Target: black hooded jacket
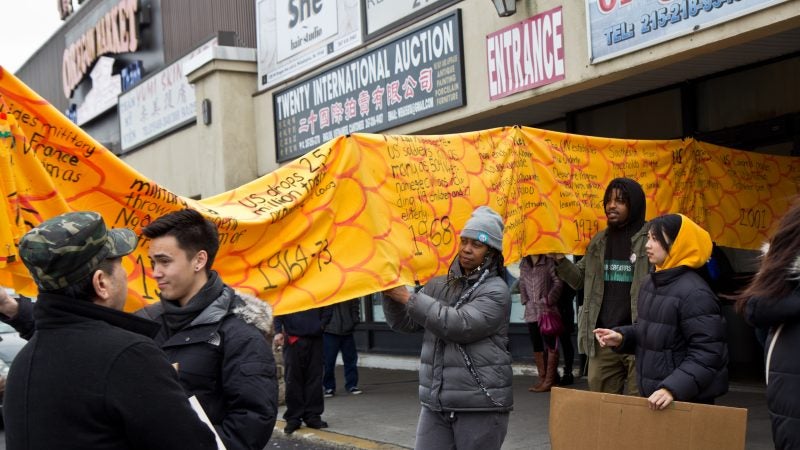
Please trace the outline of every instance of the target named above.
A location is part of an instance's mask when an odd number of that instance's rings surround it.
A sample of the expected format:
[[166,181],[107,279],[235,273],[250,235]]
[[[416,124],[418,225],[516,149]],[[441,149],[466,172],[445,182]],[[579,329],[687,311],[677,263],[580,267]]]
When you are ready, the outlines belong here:
[[728,391],[728,356],[725,326],[718,301],[704,280],[691,269],[683,266],[652,274],[650,279],[641,287],[637,324],[616,329],[626,337],[618,351],[636,354],[636,366],[641,396],[648,397],[659,388],[665,388],[671,392],[675,400],[708,403]]
[[[640,286],[650,271],[651,266],[648,261],[645,247],[647,240],[645,216],[646,206],[644,193],[640,185],[633,180],[621,178],[612,180],[607,189],[609,193],[616,186],[621,184],[629,196],[629,219],[623,224],[614,228],[609,227],[597,233],[591,240],[582,259],[575,264],[565,258],[558,263],[556,270],[559,277],[575,290],[584,289],[584,303],[577,314],[578,334],[577,339],[579,352],[595,357],[598,347],[592,331],[601,324],[612,327],[635,321],[637,316],[637,300]],[[632,282],[625,288],[617,290],[614,295],[607,291],[606,274],[606,261],[610,245],[616,245],[614,252],[622,252],[632,263]],[[601,309],[605,309],[604,314],[605,320],[600,320]],[[622,317],[626,320],[618,321],[612,317]],[[623,241],[629,232],[631,236]],[[611,309],[607,310],[612,302]]]
[[748,322],[755,326],[772,328],[767,343],[767,349],[772,348],[772,352],[767,355],[768,372],[767,403],[771,419],[774,444],[776,449],[800,449],[800,360],[797,356],[797,350],[800,346],[800,284],[787,297],[776,299],[752,298],[747,302],[745,316]]
[[[628,216],[624,222],[614,225],[609,224],[606,233],[606,242],[605,251],[603,256],[606,267],[604,280],[603,301],[597,320],[596,327],[608,327],[626,325],[633,322],[631,302],[634,298],[630,298],[634,261],[631,260],[633,236],[642,230],[645,224],[646,202],[644,193],[640,185],[632,179],[624,178],[616,178],[609,184],[604,195],[604,208],[615,189],[622,191],[628,200]],[[632,270],[627,272],[623,267]]]
[[[170,331],[164,312],[163,300],[134,313],[155,321],[161,325],[154,339],[173,363],[177,363],[180,381],[186,391],[196,396],[228,450],[263,449],[271,436],[277,418],[278,394],[275,363],[271,346],[266,337],[271,331],[271,309],[263,301],[238,295],[213,272],[206,285],[191,301],[208,302],[208,306],[196,315],[189,324],[176,331]],[[213,295],[210,299],[199,298],[205,295]]]

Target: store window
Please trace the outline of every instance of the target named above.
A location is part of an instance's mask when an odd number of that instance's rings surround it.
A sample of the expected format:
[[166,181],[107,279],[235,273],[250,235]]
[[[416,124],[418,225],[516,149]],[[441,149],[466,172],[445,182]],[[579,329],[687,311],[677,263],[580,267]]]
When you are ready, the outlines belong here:
[[384,322],[386,321],[382,306],[382,293],[376,293],[366,297],[367,300],[371,306],[372,316],[372,320],[375,322]]
[[696,90],[698,115],[698,131],[706,132],[724,129],[798,112],[800,101],[800,86],[797,81],[800,77],[800,56],[789,59],[711,78],[697,82]]
[[667,90],[629,98],[610,104],[603,105],[574,113],[574,128],[571,132],[584,135],[626,139],[673,139],[682,137],[681,93],[677,87]]

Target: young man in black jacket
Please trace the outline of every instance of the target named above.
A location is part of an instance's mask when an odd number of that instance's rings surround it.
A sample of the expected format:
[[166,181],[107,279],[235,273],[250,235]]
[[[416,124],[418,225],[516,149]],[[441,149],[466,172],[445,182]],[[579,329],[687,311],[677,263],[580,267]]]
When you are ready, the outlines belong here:
[[178,364],[180,379],[186,391],[196,396],[228,450],[262,450],[271,436],[277,417],[277,390],[276,368],[271,346],[266,337],[271,331],[272,319],[269,305],[260,300],[240,295],[227,286],[212,268],[219,245],[217,227],[195,210],[185,209],[162,216],[143,229],[143,235],[151,239],[148,254],[152,268],[152,276],[158,283],[161,301],[136,312],[162,325],[154,340],[167,354],[171,361]]
[[[9,450],[39,448],[146,449],[217,449],[214,435],[192,409],[167,358],[150,338],[159,328],[153,323],[122,312],[127,292],[127,277],[120,258],[136,248],[137,237],[128,229],[107,230],[101,216],[91,212],[72,212],[46,221],[26,234],[20,242],[19,254],[40,290],[33,312],[38,330],[19,353],[9,374],[4,401],[6,446]],[[8,305],[12,303],[4,289],[0,289],[0,303]]]

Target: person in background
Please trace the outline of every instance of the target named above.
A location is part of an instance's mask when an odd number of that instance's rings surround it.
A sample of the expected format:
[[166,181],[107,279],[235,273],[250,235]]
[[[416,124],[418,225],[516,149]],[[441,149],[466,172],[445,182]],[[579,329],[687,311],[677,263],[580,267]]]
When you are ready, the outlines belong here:
[[751,283],[736,297],[738,311],[743,313],[747,322],[756,327],[765,327],[770,329],[766,343],[766,360],[767,404],[771,420],[773,441],[776,449],[786,450],[800,448],[800,360],[797,356],[797,350],[800,346],[800,196],[780,221],[765,250],[760,268]]
[[323,353],[323,325],[331,320],[331,310],[323,307],[288,314],[275,317],[275,331],[274,344],[283,348],[286,411],[283,416],[286,422],[283,433],[291,434],[302,426],[303,421],[310,428],[318,429],[327,428],[328,424],[321,417],[324,411],[324,403],[322,379],[324,358]]
[[[143,229],[144,236],[150,239],[148,253],[153,277],[158,284],[160,301],[133,313],[138,316],[155,322],[159,326],[153,338],[177,368],[180,381],[187,394],[196,396],[227,450],[262,450],[271,436],[277,417],[277,386],[274,357],[266,336],[272,332],[271,308],[266,302],[236,292],[226,284],[212,268],[219,246],[219,237],[215,225],[195,210],[184,209],[161,216]],[[35,327],[30,300],[10,301],[1,311],[7,316],[2,319],[19,330],[23,336]]]
[[323,339],[324,369],[323,382],[324,394],[325,398],[334,397],[336,390],[335,367],[338,354],[341,350],[344,371],[345,383],[345,390],[354,396],[362,393],[358,386],[358,370],[357,366],[358,356],[355,341],[353,334],[356,326],[360,321],[360,299],[353,299],[326,307],[330,310],[330,321],[323,325]]
[[545,311],[558,311],[558,302],[561,294],[563,282],[555,273],[555,262],[553,258],[543,255],[529,255],[524,257],[520,263],[520,277],[519,281],[520,299],[525,308],[524,319],[527,323],[530,337],[534,352],[534,358],[539,378],[539,382],[528,388],[529,392],[547,392],[556,383],[559,354],[558,349],[558,336],[549,336],[542,334],[538,325],[540,316]]
[[608,226],[593,237],[587,247],[585,256],[575,264],[560,254],[553,255],[557,261],[556,273],[575,290],[583,288],[584,302],[578,315],[578,351],[588,356],[588,382],[590,391],[618,394],[638,395],[634,359],[633,355],[619,354],[608,348],[596,346],[592,331],[596,328],[610,328],[632,324],[637,318],[636,301],[641,283],[648,275],[650,268],[645,251],[647,232],[645,217],[646,209],[646,199],[640,184],[629,178],[616,178],[611,181],[606,189],[603,200]]
[[594,333],[601,347],[611,347],[620,352],[635,352],[641,396],[647,397],[651,409],[665,409],[673,400],[711,404],[728,390],[728,353],[725,321],[722,316],[719,301],[699,272],[711,255],[712,244],[709,234],[687,217],[679,214],[670,214],[651,220],[646,248],[649,261],[655,266],[655,271],[647,278],[639,292],[637,322],[614,329],[597,328]]
[[511,355],[508,346],[508,332],[511,310],[511,297],[504,277],[503,238],[503,218],[489,207],[481,206],[474,211],[461,232],[458,257],[452,262],[448,275],[433,278],[419,291],[413,294],[401,286],[384,291],[383,308],[387,322],[393,330],[407,332],[424,329],[419,375],[419,395],[422,406],[417,428],[415,449],[500,449],[505,438],[513,402]]
[[[127,295],[127,276],[120,259],[136,249],[137,239],[131,229],[108,229],[99,214],[92,212],[70,212],[47,220],[23,235],[18,252],[39,290],[38,299],[32,312],[36,318],[36,331],[17,356],[8,377],[3,407],[7,450],[56,448],[115,449],[131,448],[146,449],[217,449],[214,434],[191,407],[174,371],[164,353],[150,339],[158,330],[158,325],[122,311]],[[5,313],[18,309],[18,304],[9,297],[5,289],[0,288],[0,309]]]

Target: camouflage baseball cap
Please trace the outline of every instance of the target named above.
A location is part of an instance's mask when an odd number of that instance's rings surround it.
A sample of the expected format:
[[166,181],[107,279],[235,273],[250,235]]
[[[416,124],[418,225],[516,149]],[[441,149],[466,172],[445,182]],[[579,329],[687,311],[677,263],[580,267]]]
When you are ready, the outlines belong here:
[[108,230],[101,216],[94,212],[71,212],[54,217],[42,223],[25,234],[20,242],[19,253],[23,262],[30,272],[40,290],[48,291],[65,288],[87,277],[95,272],[103,260],[115,258],[131,253],[136,248],[137,238],[131,229],[123,228]]

